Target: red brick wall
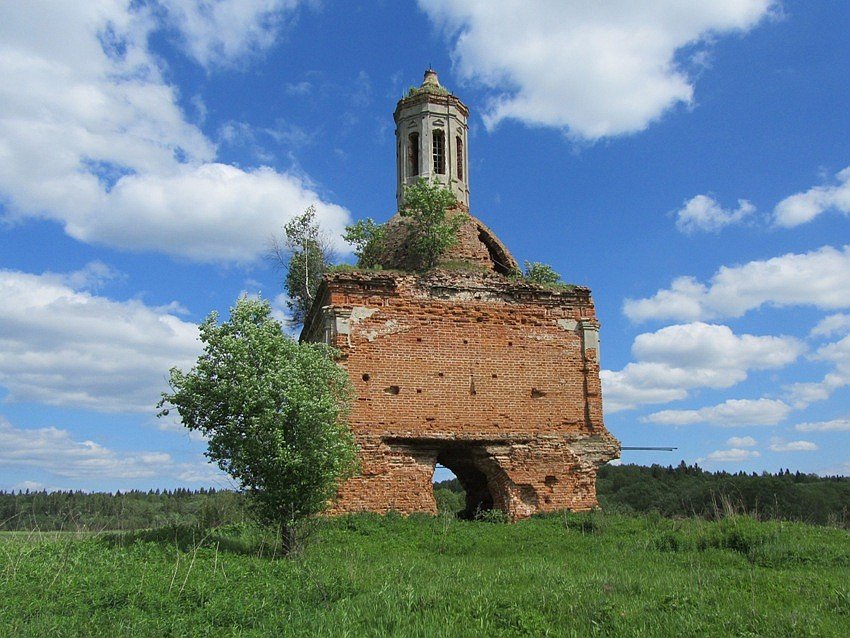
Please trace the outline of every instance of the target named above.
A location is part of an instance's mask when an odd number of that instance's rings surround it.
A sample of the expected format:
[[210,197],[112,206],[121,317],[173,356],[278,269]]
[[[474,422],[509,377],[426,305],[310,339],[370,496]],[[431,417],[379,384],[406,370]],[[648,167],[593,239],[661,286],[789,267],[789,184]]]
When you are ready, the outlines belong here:
[[321,289],[322,299],[304,331],[308,338],[319,339],[324,334],[341,352],[357,394],[351,415],[351,427],[361,446],[361,475],[342,486],[335,511],[436,511],[430,482],[438,456],[461,463],[455,470],[461,480],[464,466],[484,473],[494,504],[515,519],[540,511],[565,508],[585,509],[596,505],[595,478],[597,465],[618,455],[618,444],[603,426],[596,343],[586,340],[584,329],[596,329],[595,311],[587,289],[555,291],[507,280],[497,275],[439,272],[423,278],[408,275],[340,273],[329,277]]

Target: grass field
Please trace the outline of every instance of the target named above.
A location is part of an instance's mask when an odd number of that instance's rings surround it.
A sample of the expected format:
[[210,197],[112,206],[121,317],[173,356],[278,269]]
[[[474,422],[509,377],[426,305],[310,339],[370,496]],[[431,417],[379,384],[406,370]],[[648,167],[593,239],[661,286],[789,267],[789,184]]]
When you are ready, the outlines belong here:
[[278,557],[273,535],[245,525],[214,529],[170,528],[147,532],[87,535],[14,533],[0,535],[0,634],[11,636],[698,636],[850,636],[850,534],[846,530],[732,517],[715,522],[594,514],[541,517],[511,525],[440,518],[361,515],[317,523],[309,546],[294,559]]

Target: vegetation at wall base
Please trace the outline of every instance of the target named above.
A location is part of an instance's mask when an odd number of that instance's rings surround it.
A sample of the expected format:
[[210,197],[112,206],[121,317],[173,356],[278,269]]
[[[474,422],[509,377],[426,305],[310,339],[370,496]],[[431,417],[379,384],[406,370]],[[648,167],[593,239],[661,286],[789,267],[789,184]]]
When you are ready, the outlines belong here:
[[316,522],[316,540],[294,560],[282,560],[279,536],[251,525],[165,527],[157,530],[81,537],[71,534],[3,533],[0,537],[0,634],[11,636],[367,636],[757,636],[845,637],[850,615],[850,545],[847,530],[733,516],[718,521],[665,519],[657,515],[555,514],[508,525],[441,517],[358,515]]

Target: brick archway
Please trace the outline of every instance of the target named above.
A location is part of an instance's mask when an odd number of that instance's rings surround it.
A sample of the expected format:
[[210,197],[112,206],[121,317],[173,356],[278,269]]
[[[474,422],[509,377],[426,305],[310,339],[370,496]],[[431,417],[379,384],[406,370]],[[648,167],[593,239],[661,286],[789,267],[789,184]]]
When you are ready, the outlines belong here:
[[442,465],[454,473],[466,493],[466,505],[460,517],[472,519],[480,512],[492,509],[497,509],[507,512],[508,495],[500,488],[505,482],[497,480],[498,466],[482,446],[466,444],[445,444],[438,449],[435,459],[436,464]]
[[486,474],[478,467],[468,448],[454,447],[447,447],[437,453],[437,463],[449,469],[456,476],[458,481],[466,492],[466,508],[460,513],[461,518],[474,518],[477,513],[494,508],[494,500]]

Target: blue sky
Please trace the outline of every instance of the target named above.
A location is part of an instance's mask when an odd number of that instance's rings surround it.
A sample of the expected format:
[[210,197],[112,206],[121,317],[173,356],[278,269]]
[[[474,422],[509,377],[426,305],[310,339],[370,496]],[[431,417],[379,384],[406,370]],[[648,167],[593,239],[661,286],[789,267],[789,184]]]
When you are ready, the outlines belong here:
[[202,459],[204,445],[172,421],[157,421],[154,408],[171,365],[189,367],[199,351],[195,325],[212,310],[226,311],[240,293],[261,294],[286,313],[279,274],[264,257],[272,234],[312,203],[344,260],[351,257],[338,235],[346,223],[367,216],[386,221],[395,211],[395,168],[392,114],[396,102],[430,64],[470,108],[471,212],[491,226],[519,260],[549,262],[567,281],[591,286],[601,323],[605,423],[624,445],[677,445],[676,453],[625,452],[623,462],[694,463],[712,469],[850,474],[850,87],[850,10],[844,2],[647,0],[641,3],[517,2],[498,0],[188,2],[95,0],[84,3],[7,2],[0,11],[0,488],[119,489],[230,484]]

